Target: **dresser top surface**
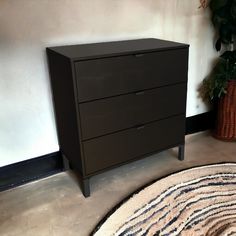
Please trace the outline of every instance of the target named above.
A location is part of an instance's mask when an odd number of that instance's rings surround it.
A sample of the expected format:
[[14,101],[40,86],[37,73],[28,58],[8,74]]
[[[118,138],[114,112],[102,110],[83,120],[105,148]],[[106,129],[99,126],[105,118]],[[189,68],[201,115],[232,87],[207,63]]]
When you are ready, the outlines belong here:
[[49,47],[48,49],[60,54],[73,60],[78,60],[94,58],[99,57],[104,57],[117,56],[127,54],[138,53],[142,53],[156,51],[170,50],[182,48],[186,48],[190,45],[175,42],[157,39],[151,38],[145,39],[140,39],[121,41],[107,42],[87,44],[70,45],[53,47]]

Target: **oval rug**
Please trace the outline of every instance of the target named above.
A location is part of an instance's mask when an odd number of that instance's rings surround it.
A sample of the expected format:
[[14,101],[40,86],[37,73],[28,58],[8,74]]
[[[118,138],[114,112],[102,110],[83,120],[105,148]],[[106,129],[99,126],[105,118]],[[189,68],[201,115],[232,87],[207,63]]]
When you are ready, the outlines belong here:
[[108,236],[112,235],[119,236],[144,236],[148,235],[171,236],[179,235],[184,236],[229,236],[236,235],[236,164],[218,164],[194,168],[176,173],[157,181],[134,195],[126,201],[100,225],[96,229],[92,235],[99,236]]

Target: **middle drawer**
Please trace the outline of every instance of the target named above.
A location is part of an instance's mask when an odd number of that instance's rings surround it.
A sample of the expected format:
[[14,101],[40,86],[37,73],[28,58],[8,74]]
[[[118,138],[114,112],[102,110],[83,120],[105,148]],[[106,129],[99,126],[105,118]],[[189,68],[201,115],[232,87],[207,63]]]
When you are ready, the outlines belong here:
[[180,84],[147,90],[125,95],[118,96],[80,104],[79,106],[82,135],[82,139],[84,140],[99,136],[118,131],[120,130],[137,126],[160,119],[179,114],[185,113],[186,87],[186,83],[182,83]]

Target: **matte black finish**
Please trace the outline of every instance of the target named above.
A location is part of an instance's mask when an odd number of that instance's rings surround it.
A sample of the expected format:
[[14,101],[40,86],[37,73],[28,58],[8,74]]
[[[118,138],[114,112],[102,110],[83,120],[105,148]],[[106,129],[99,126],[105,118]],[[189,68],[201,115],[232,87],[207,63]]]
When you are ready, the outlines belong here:
[[152,38],[146,39],[139,39],[122,41],[108,42],[104,42],[88,44],[72,45],[55,47],[51,47],[51,51],[52,50],[74,61],[79,60],[91,59],[95,58],[110,57],[124,55],[137,54],[155,51],[162,51],[171,50],[175,49],[188,48],[188,45],[180,43],[173,42],[165,40],[156,39]]
[[214,129],[216,117],[216,110],[212,110],[214,111],[211,111],[200,114],[193,116],[187,118],[186,123],[186,134],[190,134],[206,130],[210,129]]
[[82,188],[83,194],[85,197],[89,197],[90,195],[90,187],[89,178],[84,178],[86,179],[82,179]]
[[188,48],[184,49],[165,51],[141,54],[141,56],[132,55],[128,56],[122,56],[110,58],[82,61],[76,63],[76,68],[78,83],[78,96],[79,102],[89,101],[91,100],[142,90],[187,81],[187,75],[186,73],[187,69],[188,53],[187,55]]
[[184,144],[179,146],[178,159],[182,161],[183,159],[184,161],[184,159],[185,145]]
[[50,154],[35,158],[20,162],[5,166],[0,168],[0,191],[6,190],[23,184],[43,178],[48,176],[62,171],[63,169],[62,159],[61,154],[60,152],[56,152]]
[[69,59],[61,56],[55,52],[49,49],[47,49],[48,60],[50,76],[54,102],[54,109],[56,117],[57,130],[59,139],[60,151],[66,156],[76,169],[83,173],[83,169],[82,165],[80,143],[78,117],[76,106],[76,95],[74,91],[75,84],[73,80],[73,75],[72,66]]
[[173,117],[148,124],[136,128],[132,128],[124,131],[117,132],[113,134],[90,140],[83,143],[86,163],[86,174],[91,174],[96,172],[107,167],[121,163],[142,155],[167,148],[170,146],[174,146],[179,144],[184,143],[184,127],[185,117],[183,115],[179,116]]
[[80,109],[81,119],[82,139],[88,139],[124,129],[130,128],[175,115],[181,114],[185,113],[185,106],[183,105],[186,101],[186,83],[183,83],[174,85],[133,93],[121,96],[116,96],[111,98],[98,100],[91,102],[79,104]]
[[62,154],[63,162],[64,171],[66,171],[70,169],[70,164],[67,158]]
[[[106,169],[123,164],[151,153],[160,151],[164,149],[184,144],[186,97],[188,61],[188,45],[155,39],[141,39],[125,41],[47,48],[47,52],[54,100],[60,148],[73,167],[80,172],[82,179],[82,188],[85,196],[89,196],[90,192],[89,185],[89,177]],[[180,154],[183,159],[183,145]]]

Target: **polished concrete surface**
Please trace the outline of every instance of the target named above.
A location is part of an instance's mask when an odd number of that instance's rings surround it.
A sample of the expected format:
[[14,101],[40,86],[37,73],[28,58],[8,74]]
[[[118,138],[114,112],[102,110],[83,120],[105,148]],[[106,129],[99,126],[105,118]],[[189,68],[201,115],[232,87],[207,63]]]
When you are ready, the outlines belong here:
[[91,178],[91,197],[85,199],[82,194],[75,177],[72,172],[61,173],[23,186],[0,193],[0,236],[68,236],[72,235],[81,236],[87,236],[103,216],[118,203],[137,189],[151,181],[179,170],[210,163],[236,162],[236,143],[222,142],[211,137],[207,132],[197,134],[186,136],[186,145],[185,160],[180,162],[177,158],[177,149],[172,149],[120,167],[106,172]]

